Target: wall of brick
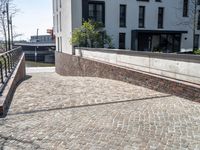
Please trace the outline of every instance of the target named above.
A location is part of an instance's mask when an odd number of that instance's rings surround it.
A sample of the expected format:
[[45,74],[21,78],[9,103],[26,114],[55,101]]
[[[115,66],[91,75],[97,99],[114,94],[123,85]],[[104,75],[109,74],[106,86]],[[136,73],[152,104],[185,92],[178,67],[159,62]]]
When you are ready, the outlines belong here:
[[200,102],[200,86],[188,83],[170,79],[159,76],[154,75],[139,71],[128,68],[115,65],[107,63],[83,58],[79,56],[75,56],[63,53],[56,52],[56,72],[61,75],[66,76],[82,76],[97,77],[110,79],[122,81],[141,86],[158,91],[183,97],[191,100]]

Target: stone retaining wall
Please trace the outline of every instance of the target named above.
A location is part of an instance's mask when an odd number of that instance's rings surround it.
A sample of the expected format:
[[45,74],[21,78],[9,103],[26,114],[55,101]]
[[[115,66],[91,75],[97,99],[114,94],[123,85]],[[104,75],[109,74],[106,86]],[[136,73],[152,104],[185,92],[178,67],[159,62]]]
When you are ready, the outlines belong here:
[[122,81],[141,86],[147,87],[147,88],[162,92],[175,95],[195,101],[196,101],[200,102],[200,86],[184,82],[179,81],[150,74],[136,70],[120,66],[94,60],[86,59],[79,56],[75,56],[63,53],[56,52],[55,57],[56,55],[56,72],[61,75],[68,76],[82,76],[97,77],[111,79],[118,80]]
[[11,104],[12,97],[14,93],[15,89],[17,85],[20,81],[24,80],[25,76],[26,76],[25,63],[25,56],[23,53],[18,64],[9,80],[1,96],[0,97],[0,114],[1,116],[5,114],[6,113],[7,107],[9,107],[10,102]]
[[78,56],[82,56],[81,57],[90,59],[97,60],[126,67],[149,73],[154,74],[161,76],[189,82],[193,83],[198,84],[200,85],[200,56],[196,55],[175,54],[165,53],[157,53],[137,51],[124,50],[112,49],[101,49],[81,48],[77,48],[75,49],[77,57]]

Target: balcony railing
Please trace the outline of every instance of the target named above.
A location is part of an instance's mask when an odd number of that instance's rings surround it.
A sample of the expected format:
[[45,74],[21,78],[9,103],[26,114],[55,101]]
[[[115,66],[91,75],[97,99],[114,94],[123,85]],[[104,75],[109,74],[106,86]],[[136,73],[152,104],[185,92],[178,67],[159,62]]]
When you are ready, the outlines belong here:
[[21,47],[17,47],[19,48],[16,48],[7,52],[3,53],[0,54],[0,94],[1,94],[5,87],[5,86],[9,80],[19,61],[22,54],[22,50]]

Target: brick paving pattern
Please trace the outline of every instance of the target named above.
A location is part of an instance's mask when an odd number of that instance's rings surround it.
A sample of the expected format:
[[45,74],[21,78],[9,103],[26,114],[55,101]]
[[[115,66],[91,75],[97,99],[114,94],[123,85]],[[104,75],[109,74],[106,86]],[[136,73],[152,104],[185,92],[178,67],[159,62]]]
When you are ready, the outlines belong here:
[[0,149],[11,150],[32,149],[61,150],[68,149],[77,150],[81,149],[90,150],[109,150],[156,149],[160,150],[165,149],[183,149],[200,150],[200,104],[170,95],[154,91],[141,87],[117,81],[97,78],[69,77],[63,77],[53,73],[38,73],[36,74],[31,74],[28,79],[21,84],[17,89],[15,94],[7,118],[0,118]]

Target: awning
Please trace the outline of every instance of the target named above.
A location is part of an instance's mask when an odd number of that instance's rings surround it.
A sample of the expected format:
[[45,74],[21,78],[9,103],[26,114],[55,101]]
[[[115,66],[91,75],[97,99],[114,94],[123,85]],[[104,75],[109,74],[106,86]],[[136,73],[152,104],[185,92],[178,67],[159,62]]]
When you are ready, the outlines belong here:
[[184,31],[170,30],[149,30],[135,29],[137,30],[132,30],[132,32],[139,33],[145,33],[160,34],[179,34],[188,33],[188,31]]

